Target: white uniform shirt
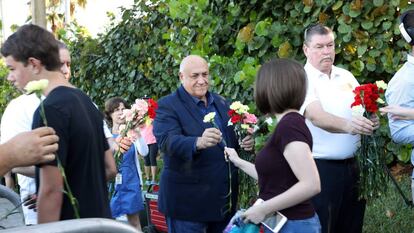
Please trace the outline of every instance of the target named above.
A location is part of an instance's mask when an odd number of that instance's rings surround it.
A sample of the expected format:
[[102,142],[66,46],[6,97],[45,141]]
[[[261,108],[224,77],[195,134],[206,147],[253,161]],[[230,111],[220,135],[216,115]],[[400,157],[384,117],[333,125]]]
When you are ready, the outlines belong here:
[[[307,63],[304,68],[307,74],[308,82],[308,86],[307,95],[304,103],[301,108],[301,112],[303,113],[308,105],[315,101],[319,101],[325,111],[340,117],[351,119],[352,115],[351,106],[354,100],[354,95],[353,91],[355,87],[359,86],[358,82],[350,72],[344,69],[334,66],[332,67],[331,76],[330,78],[325,74],[314,68],[311,64]],[[360,144],[360,137],[361,136],[341,133],[332,133],[315,126],[306,118],[306,123],[309,128],[313,138],[313,155],[315,159],[319,159],[340,160],[349,158],[353,156]]]
[[[22,95],[14,99],[9,103],[2,116],[0,129],[1,133],[1,138],[0,142],[3,143],[7,141],[16,135],[22,132],[30,131],[32,128],[33,115],[35,111],[39,105],[40,101],[34,93],[30,95]],[[20,196],[22,201],[28,195],[36,193],[36,188],[35,179],[28,177],[23,175],[17,174],[18,183],[20,187]],[[37,213],[31,210],[24,206],[22,206],[26,225],[31,224],[37,224]]]

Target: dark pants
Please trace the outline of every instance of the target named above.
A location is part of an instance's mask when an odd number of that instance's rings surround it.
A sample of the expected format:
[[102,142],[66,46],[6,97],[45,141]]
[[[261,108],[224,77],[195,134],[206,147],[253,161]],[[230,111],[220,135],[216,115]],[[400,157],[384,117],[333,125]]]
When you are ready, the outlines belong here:
[[225,221],[215,222],[197,222],[180,220],[168,217],[166,217],[166,220],[168,228],[168,233],[222,233],[224,229],[228,223],[229,219]]
[[358,200],[358,184],[359,174],[357,164],[354,159],[340,160],[329,160],[315,159],[319,172],[321,183],[321,193],[314,197],[312,201],[319,217],[322,228],[322,233],[358,233],[362,232],[363,219],[365,210],[366,200]]
[[152,143],[154,144],[148,144],[149,152],[147,156],[143,156],[144,160],[144,165],[147,166],[157,166],[157,162],[156,159],[158,152],[158,147],[157,143]]

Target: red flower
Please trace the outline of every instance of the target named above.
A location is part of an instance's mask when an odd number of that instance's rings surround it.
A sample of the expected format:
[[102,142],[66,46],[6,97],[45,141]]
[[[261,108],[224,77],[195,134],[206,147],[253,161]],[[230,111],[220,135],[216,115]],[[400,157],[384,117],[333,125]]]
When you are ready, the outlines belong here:
[[154,119],[156,115],[156,110],[158,107],[158,105],[156,101],[151,98],[150,98],[147,100],[148,104],[148,116],[152,119]]
[[376,85],[377,84],[373,84],[369,83],[370,84],[366,84],[356,87],[354,91],[353,91],[355,94],[354,101],[351,105],[351,107],[361,105],[363,105],[367,112],[370,113],[376,113],[378,110],[377,99],[378,101],[380,91]]
[[235,115],[231,116],[231,122],[234,124],[238,122],[241,122],[242,118],[242,116],[238,114],[233,114]]

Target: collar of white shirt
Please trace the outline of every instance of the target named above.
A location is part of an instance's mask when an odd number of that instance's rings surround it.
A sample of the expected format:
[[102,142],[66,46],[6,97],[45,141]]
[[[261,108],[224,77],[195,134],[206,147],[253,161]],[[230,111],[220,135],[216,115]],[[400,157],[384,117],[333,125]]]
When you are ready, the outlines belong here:
[[[304,67],[308,76],[316,77],[320,78],[325,77],[329,77],[327,74],[323,73],[308,62],[307,62]],[[333,65],[332,64],[332,68],[330,78],[335,78],[339,76],[340,76],[340,69]]]

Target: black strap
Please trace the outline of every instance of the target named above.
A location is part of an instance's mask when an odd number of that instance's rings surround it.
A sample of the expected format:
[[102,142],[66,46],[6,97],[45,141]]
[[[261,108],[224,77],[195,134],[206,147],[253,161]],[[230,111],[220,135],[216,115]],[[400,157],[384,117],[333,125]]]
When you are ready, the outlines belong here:
[[384,164],[383,163],[384,168],[386,171],[388,175],[391,179],[398,192],[403,199],[406,205],[412,208],[414,207],[413,202],[411,201],[405,196],[397,182],[391,173],[388,167]]

